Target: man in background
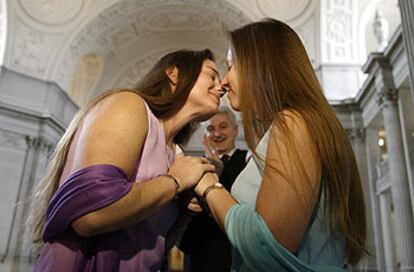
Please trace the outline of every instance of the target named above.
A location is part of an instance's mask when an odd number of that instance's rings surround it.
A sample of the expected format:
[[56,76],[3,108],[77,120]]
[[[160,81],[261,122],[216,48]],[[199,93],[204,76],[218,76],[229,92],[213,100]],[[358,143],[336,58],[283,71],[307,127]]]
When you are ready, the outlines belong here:
[[[230,271],[231,265],[231,246],[225,234],[207,212],[204,211],[192,219],[182,237],[179,248],[185,253],[184,272],[217,271]],[[229,192],[233,183],[236,178],[246,165],[248,151],[235,148],[235,141],[239,131],[235,116],[231,110],[227,107],[220,107],[219,112],[206,122],[205,134],[203,141],[206,155],[220,170],[220,181]]]

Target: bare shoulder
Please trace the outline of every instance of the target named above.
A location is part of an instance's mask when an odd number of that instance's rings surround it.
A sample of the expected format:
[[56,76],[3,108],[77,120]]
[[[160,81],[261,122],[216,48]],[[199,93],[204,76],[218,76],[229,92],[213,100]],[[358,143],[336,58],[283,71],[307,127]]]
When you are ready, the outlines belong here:
[[115,93],[105,98],[96,105],[94,110],[97,109],[101,109],[113,111],[118,111],[127,113],[128,112],[134,113],[140,112],[146,115],[146,111],[145,102],[143,98],[137,94],[133,92],[129,91],[120,91],[122,92]]
[[76,147],[76,156],[74,162],[75,168],[81,168],[89,165],[98,164],[109,164],[117,166],[122,169],[128,174],[132,173],[134,167],[138,157],[141,152],[148,130],[148,121],[147,112],[144,100],[138,95],[132,92],[125,91],[109,95],[93,107],[84,119],[83,124],[79,133],[79,143]]
[[295,110],[288,109],[283,111],[279,114],[279,122],[283,122],[283,125],[277,123],[276,118],[273,123],[271,134],[280,136],[281,131],[279,130],[284,129],[286,133],[285,135],[295,136],[295,138],[302,135],[302,136],[309,135],[309,132],[307,127],[306,122],[301,113]]

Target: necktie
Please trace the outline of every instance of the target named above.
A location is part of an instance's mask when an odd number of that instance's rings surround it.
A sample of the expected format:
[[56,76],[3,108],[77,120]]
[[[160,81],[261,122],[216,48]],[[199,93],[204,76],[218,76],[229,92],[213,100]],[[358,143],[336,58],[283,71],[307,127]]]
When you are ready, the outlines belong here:
[[229,155],[225,154],[221,157],[221,159],[224,163],[225,162],[229,161],[230,157]]

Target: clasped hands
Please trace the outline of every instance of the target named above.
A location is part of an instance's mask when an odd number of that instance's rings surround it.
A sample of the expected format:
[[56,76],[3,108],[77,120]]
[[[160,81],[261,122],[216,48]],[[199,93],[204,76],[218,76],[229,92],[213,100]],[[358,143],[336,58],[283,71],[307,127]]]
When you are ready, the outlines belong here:
[[213,172],[205,172],[197,184],[194,188],[182,192],[179,197],[179,201],[182,211],[188,215],[195,215],[203,211],[203,210],[200,204],[200,199],[203,195],[203,194],[207,187],[214,184],[219,181],[217,173]]
[[179,196],[178,198],[182,211],[190,215],[194,215],[203,211],[198,200],[203,194],[206,188],[215,183],[218,182],[223,169],[223,163],[215,151],[209,143],[207,138],[205,136],[203,141],[206,157],[201,157],[181,156],[177,157],[174,163],[171,167],[168,173],[176,177],[180,184],[178,190]]

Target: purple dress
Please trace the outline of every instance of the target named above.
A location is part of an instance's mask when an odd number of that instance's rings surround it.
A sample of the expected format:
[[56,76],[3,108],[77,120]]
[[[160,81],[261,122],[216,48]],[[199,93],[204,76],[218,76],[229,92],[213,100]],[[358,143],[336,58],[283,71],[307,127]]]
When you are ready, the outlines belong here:
[[51,271],[120,271],[124,272],[135,271],[159,271],[166,257],[165,239],[168,231],[174,223],[178,214],[178,208],[175,202],[171,202],[135,225],[125,229],[97,235],[89,238],[83,238],[76,234],[71,227],[71,222],[85,214],[106,206],[118,200],[128,193],[131,188],[133,181],[142,182],[167,173],[169,166],[173,163],[176,153],[167,147],[164,132],[160,123],[147,106],[149,127],[148,132],[141,156],[138,160],[132,179],[128,180],[126,174],[120,169],[112,165],[95,165],[84,168],[72,173],[54,195],[46,212],[46,224],[43,236],[45,244],[34,271],[44,272]]

